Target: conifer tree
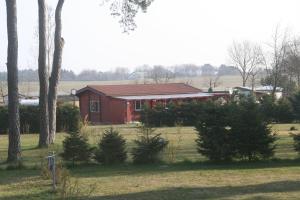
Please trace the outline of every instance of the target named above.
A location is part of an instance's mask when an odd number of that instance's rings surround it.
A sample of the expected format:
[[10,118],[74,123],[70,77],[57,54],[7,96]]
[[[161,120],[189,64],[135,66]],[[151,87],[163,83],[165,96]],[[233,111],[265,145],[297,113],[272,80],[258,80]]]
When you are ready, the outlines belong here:
[[105,164],[110,164],[121,163],[125,162],[125,161],[127,157],[126,146],[126,140],[119,134],[120,133],[112,128],[105,130],[103,135],[98,144],[98,148],[96,151],[95,155],[95,159],[99,162]]
[[87,137],[86,137],[82,135],[78,132],[71,132],[69,136],[65,138],[65,140],[63,142],[63,152],[61,155],[63,159],[67,161],[71,161],[73,165],[78,161],[83,162],[87,162],[91,159],[92,155],[92,149],[89,144],[88,141]]

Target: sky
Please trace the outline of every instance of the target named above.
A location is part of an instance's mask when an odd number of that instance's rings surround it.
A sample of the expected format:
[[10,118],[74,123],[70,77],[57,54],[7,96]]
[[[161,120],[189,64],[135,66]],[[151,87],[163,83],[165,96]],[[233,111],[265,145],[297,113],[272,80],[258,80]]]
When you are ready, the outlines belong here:
[[[194,64],[201,65],[207,63],[217,66],[230,63],[228,56],[228,49],[232,42],[247,40],[263,45],[267,45],[278,26],[283,29],[287,29],[295,35],[300,35],[300,0],[294,0],[161,0],[155,0],[146,13],[140,12],[136,18],[137,29],[129,34],[123,33],[117,19],[110,15],[107,2],[103,5],[102,0],[66,0],[63,9],[63,37],[65,41],[65,46],[63,54],[63,68],[73,70],[77,73],[85,69],[92,69],[100,71],[112,70],[117,67],[127,67],[132,70],[136,67],[146,64],[151,65],[159,64],[169,66],[179,64]],[[34,36],[37,25],[37,0],[17,0],[18,12],[19,58],[19,69],[29,68],[37,69],[36,60],[37,40]],[[6,21],[5,0],[0,0],[0,71],[5,71],[7,41],[6,30]],[[55,6],[58,0],[46,0],[50,5]]]

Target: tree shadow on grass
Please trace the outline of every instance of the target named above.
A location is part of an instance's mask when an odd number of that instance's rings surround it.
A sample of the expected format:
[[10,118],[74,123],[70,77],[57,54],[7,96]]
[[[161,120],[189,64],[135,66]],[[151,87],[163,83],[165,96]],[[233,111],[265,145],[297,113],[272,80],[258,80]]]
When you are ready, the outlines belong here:
[[39,177],[40,174],[39,171],[35,170],[8,170],[0,169],[0,185],[7,185],[13,183],[18,183],[24,181],[24,179],[32,178],[35,177]]
[[[252,185],[240,186],[232,186],[210,187],[174,187],[157,190],[147,191],[134,193],[113,195],[100,196],[88,197],[84,196],[73,198],[67,198],[70,199],[106,200],[200,200],[207,199],[214,200],[224,198],[224,199],[237,198],[237,199],[247,195],[248,199],[278,199],[278,193],[300,192],[300,181],[278,181],[274,182]],[[31,200],[35,199],[52,200],[59,199],[58,195],[50,192],[44,191],[45,192],[31,194],[21,195],[14,195],[10,196],[0,197],[0,200]],[[281,198],[288,198],[288,196],[285,197],[283,193]]]
[[288,167],[300,167],[300,160],[271,160],[269,161],[245,162],[216,163],[206,162],[183,162],[172,164],[164,164],[164,163],[148,165],[135,165],[131,164],[125,165],[107,166],[103,166],[94,164],[95,165],[76,166],[70,169],[73,175],[77,177],[106,177],[124,175],[154,174],[158,174],[172,172],[188,171],[197,170],[236,170],[259,169],[277,168]]
[[[295,192],[300,191],[300,181],[279,181],[277,182],[273,182],[254,185],[238,186],[207,187],[182,187],[166,188],[166,189],[150,191],[134,193],[117,195],[105,196],[99,196],[91,198],[86,198],[92,200],[168,200],[166,199],[179,200],[209,199],[232,198],[241,195],[252,195],[252,197],[263,199],[270,199],[270,196],[264,196],[267,194],[273,193]],[[274,198],[277,196],[274,193]]]

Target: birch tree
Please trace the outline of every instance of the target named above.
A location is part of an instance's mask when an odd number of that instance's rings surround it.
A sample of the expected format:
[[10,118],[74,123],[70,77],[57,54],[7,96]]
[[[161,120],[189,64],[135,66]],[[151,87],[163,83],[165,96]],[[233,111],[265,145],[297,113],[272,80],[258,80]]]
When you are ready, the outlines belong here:
[[49,143],[49,122],[48,95],[48,78],[47,55],[47,49],[46,26],[46,7],[45,0],[38,0],[39,25],[39,51],[38,66],[40,90],[39,93],[39,99],[40,121],[40,128],[39,147],[47,147]]
[[57,4],[57,6],[55,10],[55,28],[54,45],[54,49],[53,62],[51,75],[49,79],[49,92],[48,96],[49,114],[49,143],[54,143],[56,131],[56,113],[57,95],[58,83],[60,75],[61,68],[62,62],[62,56],[64,43],[64,39],[62,37],[62,24],[61,15],[63,6],[65,1],[63,0],[59,0]]

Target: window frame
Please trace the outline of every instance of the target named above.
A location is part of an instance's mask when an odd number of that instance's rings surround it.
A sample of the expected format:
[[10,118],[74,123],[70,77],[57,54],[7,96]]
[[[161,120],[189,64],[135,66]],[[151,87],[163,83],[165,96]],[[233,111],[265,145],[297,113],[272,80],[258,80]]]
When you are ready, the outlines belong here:
[[[135,99],[134,104],[135,111],[141,111],[143,106],[143,101],[141,100],[136,100]],[[137,108],[137,102],[139,102],[140,108]]]
[[[100,101],[98,100],[90,100],[89,108],[91,113],[99,113],[100,111]],[[97,105],[97,109],[95,110],[92,109],[92,106],[95,102]]]

